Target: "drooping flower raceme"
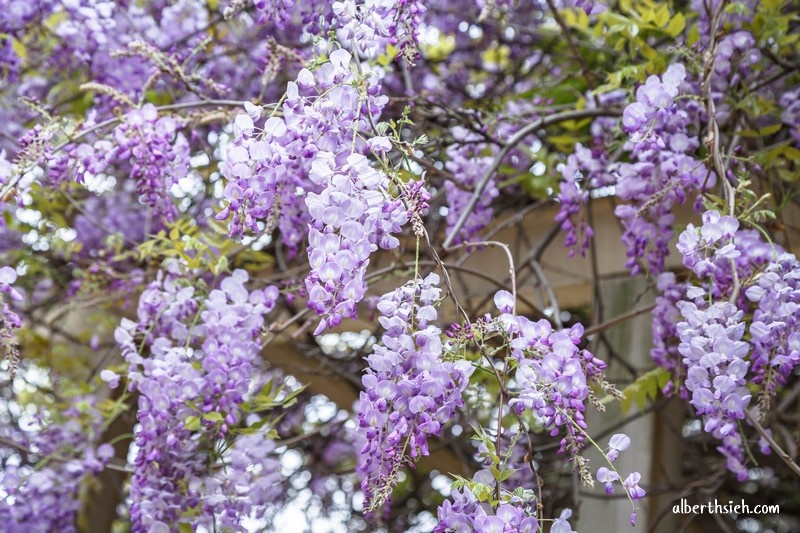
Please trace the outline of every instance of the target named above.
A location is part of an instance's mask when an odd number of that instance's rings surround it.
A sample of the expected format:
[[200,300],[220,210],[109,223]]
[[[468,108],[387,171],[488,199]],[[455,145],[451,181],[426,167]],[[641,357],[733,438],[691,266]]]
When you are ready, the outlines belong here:
[[[485,145],[475,142],[482,138],[477,134],[459,126],[451,131],[458,142],[447,147],[448,160],[444,167],[453,175],[453,180],[447,180],[444,184],[448,209],[446,217],[447,226],[450,233],[472,197],[472,190],[491,165],[494,159],[490,156],[480,154]],[[453,242],[458,243],[465,242],[490,224],[494,212],[492,204],[499,193],[494,179],[491,179],[471,212]]]
[[323,318],[314,333],[319,334],[327,328],[337,326],[343,317],[356,319],[356,305],[364,296],[366,289],[365,276],[370,254],[379,248],[392,249],[400,245],[395,235],[408,220],[409,216],[401,202],[388,196],[389,179],[384,173],[373,168],[365,156],[358,154],[348,156],[344,167],[336,168],[334,154],[320,152],[312,165],[309,179],[323,188],[319,194],[309,193],[305,199],[311,219],[308,254],[311,271],[305,282],[309,299],[307,305]]
[[599,377],[606,364],[587,351],[577,348],[584,330],[579,323],[568,330],[554,331],[547,320],[533,322],[525,317],[503,313],[498,320],[510,337],[511,356],[518,361],[515,380],[519,388],[517,395],[508,402],[519,414],[528,409],[540,418],[543,426],[549,430],[552,436],[558,435],[563,429],[567,435],[562,439],[562,450],[569,446],[573,454],[578,451],[584,438],[579,428],[586,429],[584,414],[589,393],[588,379]]
[[[511,531],[523,533],[536,533],[539,529],[539,523],[536,517],[536,505],[517,497],[513,501],[509,495],[509,502],[499,504],[495,509],[479,500],[468,486],[461,489],[455,489],[451,491],[451,499],[446,500],[437,510],[438,523],[433,532],[437,533],[498,532]],[[492,474],[487,470],[480,470],[474,477],[474,481],[486,486],[493,481]],[[570,516],[562,514],[564,521]]]
[[97,408],[95,398],[88,396],[76,396],[70,400],[70,405],[53,420],[41,413],[36,414],[39,429],[25,432],[23,441],[16,443],[32,451],[43,460],[36,468],[3,463],[2,490],[5,496],[0,499],[0,521],[3,531],[10,533],[26,533],[34,531],[57,531],[67,533],[77,533],[76,516],[81,507],[80,488],[88,476],[98,474],[115,452],[109,444],[96,445],[102,429],[103,417]]
[[374,57],[387,52],[387,45],[391,45],[407,56],[415,56],[421,20],[426,10],[424,3],[418,0],[342,0],[333,3],[332,7],[339,27],[338,35],[340,42],[350,44],[366,57]]
[[684,321],[677,324],[680,341],[679,348],[687,374],[685,385],[691,396],[690,402],[698,414],[705,418],[704,430],[723,442],[718,450],[728,458],[727,466],[742,482],[747,476],[747,469],[743,466],[744,457],[743,442],[738,427],[739,420],[743,419],[751,398],[745,378],[750,362],[746,360],[750,346],[742,339],[745,332],[744,313],[733,304],[725,301],[708,304],[702,303],[702,296],[700,305],[687,301],[682,301],[677,304]]
[[[766,393],[763,402],[768,404],[770,396],[775,394],[776,387],[784,385],[800,362],[800,263],[793,254],[783,253],[772,263],[768,265],[756,283],[746,290],[746,297],[757,306],[749,330],[753,347],[751,372],[755,374],[753,382],[762,384]],[[769,405],[761,405],[762,413]]]
[[[653,313],[653,348],[650,353],[658,365],[672,372],[681,366],[681,358],[677,350],[678,333],[676,326],[682,319],[677,307],[678,302],[685,299],[692,300],[701,294],[706,295],[710,294],[713,299],[726,299],[731,297],[735,283],[752,283],[753,279],[760,280],[759,274],[782,253],[782,249],[778,244],[764,242],[756,230],[739,229],[739,222],[733,217],[720,215],[717,211],[709,211],[703,214],[703,225],[698,227],[691,223],[679,237],[677,248],[682,254],[683,262],[699,280],[699,287],[688,281],[679,282],[674,273],[665,272],[660,275],[657,282],[658,295]],[[754,357],[752,371],[759,375],[761,366]],[[745,300],[740,296],[738,304],[744,306]],[[762,377],[753,377],[755,383],[760,383]]]
[[[248,277],[246,271],[236,270],[202,300],[177,263],[172,261],[140,298],[137,322],[125,320],[116,332],[116,338],[130,367],[128,377],[131,388],[139,392],[139,425],[135,437],[138,452],[134,464],[131,491],[132,531],[137,532],[175,530],[185,513],[192,514],[191,523],[242,530],[241,519],[251,514],[262,515],[280,492],[279,486],[269,472],[278,470],[278,462],[267,453],[274,447],[260,431],[237,441],[231,430],[241,423],[245,398],[266,379],[258,371],[259,341],[264,315],[271,310],[277,297],[276,288],[250,291],[245,287]],[[229,442],[225,469],[215,472],[215,463],[220,459],[214,442]],[[149,358],[139,354],[143,345],[149,348]],[[249,491],[243,493],[239,487],[252,485]]]
[[[727,459],[727,467],[741,480],[747,477],[743,437],[739,426],[752,402],[748,384],[759,384],[762,388],[758,396],[760,409],[765,412],[776,392],[800,361],[800,337],[796,317],[800,300],[797,288],[800,271],[796,258],[777,245],[764,242],[755,230],[739,230],[739,220],[711,210],[704,212],[700,228],[691,223],[680,236],[677,246],[682,255],[684,265],[690,269],[696,280],[676,285],[674,274],[664,273],[658,287],[665,293],[658,298],[654,319],[655,344],[652,354],[659,364],[686,376],[679,393],[688,396],[697,413],[705,420],[704,430],[722,442],[718,449]],[[671,336],[679,337],[680,366],[676,364]],[[752,320],[746,320],[750,302],[755,304]],[[744,337],[749,329],[749,343]]]
[[626,265],[635,275],[639,270],[638,260],[647,257],[650,270],[657,275],[664,270],[664,259],[669,253],[669,243],[673,233],[674,217],[672,210],[675,205],[686,201],[691,193],[712,187],[716,182],[716,176],[691,154],[699,147],[699,140],[689,130],[701,110],[697,103],[690,100],[678,103],[676,99],[686,78],[685,68],[679,63],[670,66],[662,76],[650,76],[644,85],[637,89],[636,100],[625,108],[622,119],[623,130],[629,133],[632,148],[631,161],[620,163],[613,168],[617,178],[616,192],[619,197],[629,202],[616,208],[615,213],[624,225],[623,241],[628,247],[628,260]]
[[58,182],[68,179],[68,173],[72,171],[77,182],[82,183],[91,175],[100,174],[128,173],[133,181],[141,203],[152,208],[156,217],[172,220],[178,216],[178,210],[170,193],[171,187],[188,174],[190,150],[188,140],[179,130],[179,123],[171,116],[160,116],[154,104],[145,104],[142,108],[130,110],[111,134],[112,140],[101,138],[92,143],[70,144],[64,147],[64,153],[55,153],[50,156],[51,178]]
[[125,244],[136,245],[144,241],[146,237],[146,227],[149,227],[151,233],[156,233],[162,226],[158,217],[149,217],[148,223],[143,223],[143,215],[142,208],[132,190],[124,189],[101,195],[88,197],[83,205],[81,213],[75,217],[74,227],[77,234],[76,241],[80,243],[81,247],[78,253],[86,257],[106,257],[113,248],[110,244],[110,238],[121,239]]
[[711,277],[715,272],[722,262],[727,263],[740,257],[741,253],[734,244],[733,239],[739,227],[739,223],[736,218],[729,216],[722,216],[716,211],[708,211],[703,214],[703,225],[697,229],[693,224],[689,224],[685,231],[681,233],[677,247],[682,255],[684,265],[689,268],[701,279]]
[[366,439],[357,471],[362,480],[361,486],[366,496],[365,508],[380,511],[389,499],[401,468],[412,465],[418,458],[429,454],[429,439],[440,434],[442,428],[453,416],[462,403],[462,395],[473,369],[467,361],[451,362],[444,360],[441,331],[435,324],[437,313],[435,306],[440,299],[439,278],[435,273],[423,279],[416,279],[382,297],[377,307],[381,314],[379,320],[385,331],[381,342],[367,358],[368,367],[363,379],[365,390],[361,393],[358,416],[360,431]]
[[681,319],[680,314],[676,306],[678,301],[683,300],[687,284],[683,282],[678,282],[674,272],[662,272],[657,279],[656,287],[659,293],[656,299],[652,315],[653,346],[651,350],[651,356],[657,365],[670,371],[680,367],[681,361],[677,346],[677,324]]
[[311,25],[312,29],[316,29],[317,20],[320,16],[326,19],[330,18],[330,3],[313,0],[298,1],[294,0],[283,0],[279,1],[265,0],[254,0],[250,2],[246,0],[231,0],[227,9],[226,18],[231,16],[236,10],[243,10],[250,4],[254,7],[258,24],[273,24],[278,28],[284,30],[299,22],[306,26]]
[[[217,215],[218,219],[232,218],[231,235],[242,235],[245,228],[259,232],[259,219],[265,222],[264,230],[270,232],[278,225],[290,255],[294,255],[304,236],[302,229],[307,227],[311,271],[305,282],[309,307],[322,317],[314,334],[338,325],[343,318],[356,318],[356,305],[363,297],[366,289],[364,277],[370,254],[379,248],[394,249],[400,243],[395,236],[410,217],[402,203],[390,195],[390,180],[386,174],[372,167],[362,152],[382,152],[392,147],[388,139],[378,138],[365,142],[357,133],[369,129],[371,122],[378,117],[387,100],[379,95],[377,72],[357,76],[350,68],[352,56],[343,49],[331,51],[330,59],[313,73],[304,68],[288,86],[281,117],[267,117],[259,133],[255,123],[261,120],[262,109],[247,105],[249,114],[239,115],[234,122],[235,139],[227,151],[222,173],[230,179],[224,191],[228,205]],[[411,208],[418,203],[408,198]]]
[[794,142],[794,146],[800,146],[800,87],[793,90],[785,92],[781,97],[780,102],[782,110],[781,119],[783,123],[789,126],[789,130]]
[[714,64],[714,70],[711,80],[710,95],[715,103],[715,118],[719,123],[724,123],[730,119],[732,110],[729,104],[731,88],[735,87],[743,83],[753,71],[753,66],[759,63],[761,59],[761,52],[757,46],[755,39],[750,32],[739,30],[724,36],[718,42]]
[[19,329],[22,323],[18,314],[14,311],[10,305],[12,301],[21,301],[23,298],[19,291],[13,286],[17,279],[17,274],[14,268],[8,266],[4,266],[0,268],[0,346],[9,361],[9,368],[13,377],[18,361],[19,354],[17,345],[15,341],[15,331]]
[[333,153],[337,166],[343,166],[351,153],[367,153],[368,147],[356,132],[371,130],[370,120],[377,120],[388,99],[380,93],[380,72],[362,64],[363,78],[351,71],[351,54],[340,48],[331,52],[329,61],[319,66],[313,73],[307,69],[301,69],[296,81],[289,82],[280,111],[282,116],[263,117],[264,109],[247,104],[248,114],[239,114],[233,122],[234,139],[227,148],[221,170],[228,182],[224,190],[225,206],[216,218],[222,220],[231,219],[230,230],[232,236],[242,236],[246,228],[256,233],[260,232],[259,222],[263,223],[263,231],[270,234],[277,226],[292,258],[306,235],[304,230],[310,221],[303,199],[308,192],[321,193],[322,185],[307,179],[319,152]]
[[613,183],[614,179],[607,171],[607,155],[601,150],[592,150],[578,143],[575,147],[575,152],[568,157],[566,163],[561,171],[564,180],[560,182],[558,198],[561,205],[555,220],[561,223],[561,229],[566,232],[564,245],[570,249],[569,254],[571,258],[577,252],[584,256],[590,240],[594,234],[593,228],[582,219],[576,219],[584,205],[588,202],[590,190]]

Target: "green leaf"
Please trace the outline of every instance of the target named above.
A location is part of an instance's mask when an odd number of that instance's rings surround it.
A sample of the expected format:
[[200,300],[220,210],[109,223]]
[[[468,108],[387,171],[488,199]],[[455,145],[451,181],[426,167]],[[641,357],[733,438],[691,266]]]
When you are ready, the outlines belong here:
[[665,31],[672,37],[676,37],[684,31],[686,24],[685,18],[682,13],[678,13],[671,19]]
[[759,134],[762,136],[766,136],[771,135],[777,132],[782,128],[783,124],[782,123],[778,123],[773,125],[767,126],[759,129]]
[[661,27],[668,23],[670,21],[670,17],[668,5],[664,2],[658,9],[655,13],[654,20],[655,24]]
[[663,389],[671,379],[671,374],[670,376],[669,372],[664,371],[657,374],[657,381],[659,389]]
[[623,414],[627,413],[634,401],[640,410],[644,409],[648,399],[655,401],[658,395],[658,391],[662,389],[671,378],[670,374],[660,367],[647,372],[638,378],[623,391],[623,395],[620,401],[621,410]]
[[195,416],[188,416],[184,422],[184,428],[190,431],[197,431],[200,427],[200,421],[199,417]]
[[226,255],[222,255],[218,260],[214,266],[212,271],[215,275],[219,275],[219,274],[228,270],[229,263]]
[[518,469],[505,469],[501,472],[500,476],[499,481],[504,481],[511,477]]
[[626,414],[629,411],[632,404],[632,395],[628,394],[624,394],[620,401],[620,407],[622,414]]
[[213,422],[220,422],[224,419],[223,415],[219,412],[215,411],[211,411],[202,415],[203,419]]
[[178,525],[178,529],[179,533],[191,533],[194,531],[193,530],[190,524],[186,523],[179,523]]

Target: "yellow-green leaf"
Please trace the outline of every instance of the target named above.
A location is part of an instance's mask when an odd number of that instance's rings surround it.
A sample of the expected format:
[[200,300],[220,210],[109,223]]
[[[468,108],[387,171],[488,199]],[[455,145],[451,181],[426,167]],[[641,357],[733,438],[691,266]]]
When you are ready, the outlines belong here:
[[682,13],[678,13],[671,19],[666,29],[667,33],[672,37],[676,37],[684,31],[686,24],[685,18]]
[[199,417],[195,416],[188,416],[184,422],[184,428],[190,431],[197,431],[200,427],[200,421]]
[[663,3],[660,7],[655,13],[654,20],[655,24],[661,27],[668,23],[670,19],[669,9],[666,3]]
[[207,413],[203,414],[203,419],[213,422],[220,422],[224,419],[221,413],[216,411],[212,411]]
[[759,134],[762,136],[766,136],[771,135],[779,131],[782,127],[781,122],[776,124],[764,127],[759,130]]

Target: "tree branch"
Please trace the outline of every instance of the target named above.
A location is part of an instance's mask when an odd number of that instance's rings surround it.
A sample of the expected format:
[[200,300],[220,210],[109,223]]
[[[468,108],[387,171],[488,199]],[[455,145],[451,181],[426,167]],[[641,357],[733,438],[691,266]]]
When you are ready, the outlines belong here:
[[452,245],[456,237],[465,224],[491,179],[508,153],[526,137],[541,128],[570,120],[579,120],[585,118],[615,116],[621,116],[621,110],[614,108],[597,108],[593,109],[571,110],[543,117],[525,126],[516,133],[505,143],[493,162],[476,185],[472,196],[462,212],[450,233],[446,238],[442,246],[446,249]]

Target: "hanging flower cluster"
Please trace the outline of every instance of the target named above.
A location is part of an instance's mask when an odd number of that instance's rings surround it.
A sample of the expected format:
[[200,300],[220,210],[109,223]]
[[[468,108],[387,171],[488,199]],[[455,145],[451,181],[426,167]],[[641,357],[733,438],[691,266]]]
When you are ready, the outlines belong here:
[[[679,237],[678,248],[685,264],[700,281],[700,285],[685,285],[685,295],[675,305],[683,320],[675,325],[681,342],[678,347],[686,376],[684,385],[698,414],[705,418],[704,429],[722,442],[719,450],[727,459],[728,468],[742,481],[747,477],[744,443],[739,424],[745,418],[752,396],[746,385],[751,382],[762,385],[759,404],[764,411],[776,390],[800,362],[800,337],[795,332],[800,293],[797,289],[800,270],[796,257],[785,253],[777,246],[764,243],[755,231],[739,229],[739,220],[712,210],[703,214],[701,228],[690,224]],[[745,320],[749,301],[756,305],[752,320]],[[750,342],[745,341],[745,333],[749,330]]]
[[656,274],[664,271],[664,259],[669,253],[669,243],[673,233],[674,218],[673,207],[686,201],[690,193],[712,187],[716,182],[716,176],[691,154],[699,147],[699,140],[689,132],[700,110],[698,102],[689,100],[679,103],[675,100],[685,82],[686,72],[683,64],[674,64],[660,77],[653,75],[636,92],[636,101],[625,108],[622,119],[623,130],[629,133],[632,146],[631,162],[620,163],[614,169],[617,176],[616,192],[619,197],[630,202],[616,207],[615,213],[624,225],[623,242],[628,248],[628,260],[626,265],[634,275],[640,270],[638,260],[646,257],[651,271]]
[[409,219],[408,213],[400,201],[387,196],[389,178],[383,173],[373,168],[365,156],[356,153],[347,157],[345,166],[336,168],[334,154],[320,152],[311,168],[309,179],[323,188],[319,194],[310,193],[305,197],[311,220],[309,231],[309,262],[312,270],[305,281],[308,297],[308,306],[322,317],[315,334],[338,325],[343,317],[356,319],[356,305],[363,297],[366,291],[365,276],[370,254],[379,247],[387,250],[399,247],[399,240],[394,236]]
[[72,398],[68,407],[55,415],[56,419],[52,420],[42,412],[37,414],[37,425],[40,429],[25,433],[17,444],[39,457],[42,461],[36,468],[3,463],[2,491],[6,494],[0,500],[0,522],[7,533],[25,533],[33,531],[56,531],[68,533],[77,533],[76,516],[81,506],[80,489],[87,477],[98,474],[115,452],[110,444],[95,445],[102,429],[103,416],[96,406],[96,398],[89,396],[77,396]]
[[560,182],[558,198],[560,202],[560,209],[554,220],[561,223],[561,230],[566,232],[564,246],[570,249],[569,256],[573,257],[577,251],[583,257],[595,232],[584,219],[576,220],[583,206],[588,202],[590,190],[613,183],[614,179],[607,171],[607,154],[601,149],[590,149],[579,143],[575,147],[575,152],[569,156],[561,172],[564,179]]
[[[547,320],[533,322],[523,316],[518,316],[505,312],[498,319],[498,324],[510,337],[510,354],[518,363],[515,379],[519,389],[509,403],[519,414],[526,410],[534,413],[554,437],[564,430],[567,434],[562,440],[562,451],[569,445],[571,453],[577,453],[584,440],[581,429],[585,429],[584,413],[590,393],[588,381],[593,378],[601,379],[606,364],[587,351],[579,348],[584,329],[579,323],[568,330],[555,331]],[[503,312],[503,305],[498,306]]]
[[[536,517],[536,505],[519,497],[515,499],[509,496],[509,502],[499,504],[496,509],[482,502],[468,486],[463,488],[451,490],[450,499],[446,500],[437,510],[438,523],[433,532],[439,533],[496,532],[512,531],[523,533],[536,533],[539,529],[539,523]],[[572,512],[566,509],[553,524],[550,531],[572,531],[567,521]],[[488,470],[481,470],[474,475],[473,482],[487,486],[495,481]]]
[[11,369],[13,373],[18,357],[18,349],[14,340],[15,330],[19,329],[21,325],[21,320],[19,316],[11,307],[11,303],[23,300],[23,295],[13,286],[17,279],[17,274],[14,268],[7,266],[2,266],[0,272],[0,345],[11,362]]
[[[132,530],[136,532],[174,530],[183,517],[191,515],[193,523],[243,530],[240,519],[253,513],[260,516],[280,493],[280,488],[271,472],[278,472],[278,463],[269,453],[274,447],[260,431],[238,439],[231,431],[242,422],[242,405],[249,394],[267,379],[257,371],[263,316],[272,309],[278,296],[275,287],[250,292],[245,286],[249,275],[244,271],[236,270],[205,296],[197,292],[176,262],[171,262],[140,298],[137,323],[126,319],[115,334],[129,367],[130,388],[139,392],[139,425],[135,437],[137,449],[131,488]],[[224,441],[230,449],[223,460],[220,445]],[[145,345],[150,355],[144,358],[141,351]],[[224,459],[225,472],[216,472]],[[239,489],[245,486],[251,487],[246,493]]]
[[[493,158],[487,155],[482,155],[483,143],[479,143],[480,135],[457,126],[452,132],[456,141],[447,148],[448,160],[444,167],[452,174],[453,180],[446,181],[444,185],[448,208],[446,219],[449,235],[462,213],[466,209],[473,194],[474,188],[491,165]],[[495,212],[492,205],[499,192],[494,180],[490,180],[486,188],[453,241],[456,244],[467,241],[489,225]]]
[[[777,259],[766,267],[762,275],[758,277],[757,282],[746,290],[746,298],[756,306],[749,329],[753,351],[751,356],[753,377],[753,382],[761,384],[767,393],[766,398],[774,395],[778,386],[782,386],[800,364],[800,264],[794,254],[782,253]],[[761,404],[762,412],[766,411],[767,405]]]
[[[90,175],[113,174],[120,178],[133,180],[140,202],[153,209],[154,216],[170,221],[178,217],[178,210],[170,193],[171,187],[188,174],[190,153],[188,140],[179,130],[180,125],[174,117],[166,115],[160,117],[155,105],[146,104],[140,108],[130,111],[112,133],[113,142],[105,137],[91,143],[69,144],[60,153],[54,152],[49,155],[50,179],[57,183],[67,180],[71,172],[78,183],[83,183]],[[91,127],[91,122],[84,127]]]
[[341,0],[333,3],[332,9],[336,17],[339,28],[337,35],[341,43],[351,43],[364,57],[373,57],[385,53],[388,44],[394,46],[404,55],[412,58],[416,53],[416,48],[422,16],[427,11],[424,3],[418,0]]
[[[351,54],[341,48],[331,52],[329,59],[313,72],[301,69],[296,82],[289,82],[280,112],[282,116],[270,116],[258,127],[262,118],[263,108],[247,105],[248,114],[240,114],[234,121],[234,138],[225,155],[221,171],[228,181],[224,193],[226,205],[216,218],[220,220],[231,219],[230,230],[232,236],[242,236],[245,228],[256,233],[263,231],[270,234],[277,226],[292,258],[305,237],[304,230],[311,221],[302,197],[309,192],[321,192],[322,185],[307,179],[319,152],[334,154],[336,165],[343,166],[349,154],[367,152],[367,146],[358,131],[371,131],[370,121],[377,120],[388,98],[379,94],[379,71],[370,71],[366,65],[361,65],[366,71],[362,77],[351,71]],[[322,154],[323,161],[330,157]]]
[[744,313],[728,302],[715,302],[710,305],[696,305],[692,302],[680,301],[678,307],[685,321],[679,323],[677,327],[681,342],[678,349],[683,357],[684,364],[688,370],[685,385],[691,396],[690,402],[705,419],[704,429],[723,442],[719,451],[728,457],[728,467],[742,482],[747,476],[747,469],[743,466],[744,458],[743,441],[737,422],[745,418],[745,411],[752,397],[747,389],[745,377],[750,363],[745,360],[749,350],[749,344],[742,340],[746,329],[743,319]]
[[417,279],[383,296],[378,304],[379,320],[385,331],[381,342],[367,358],[368,368],[363,379],[365,391],[361,393],[358,418],[360,431],[366,440],[361,452],[357,471],[362,480],[361,486],[366,496],[365,509],[381,510],[388,501],[401,469],[411,465],[421,457],[429,454],[428,438],[440,435],[442,427],[452,419],[458,407],[462,406],[462,393],[467,387],[473,368],[467,361],[449,362],[444,359],[441,331],[435,324],[437,313],[435,306],[440,300],[439,278],[435,273],[423,279]]

